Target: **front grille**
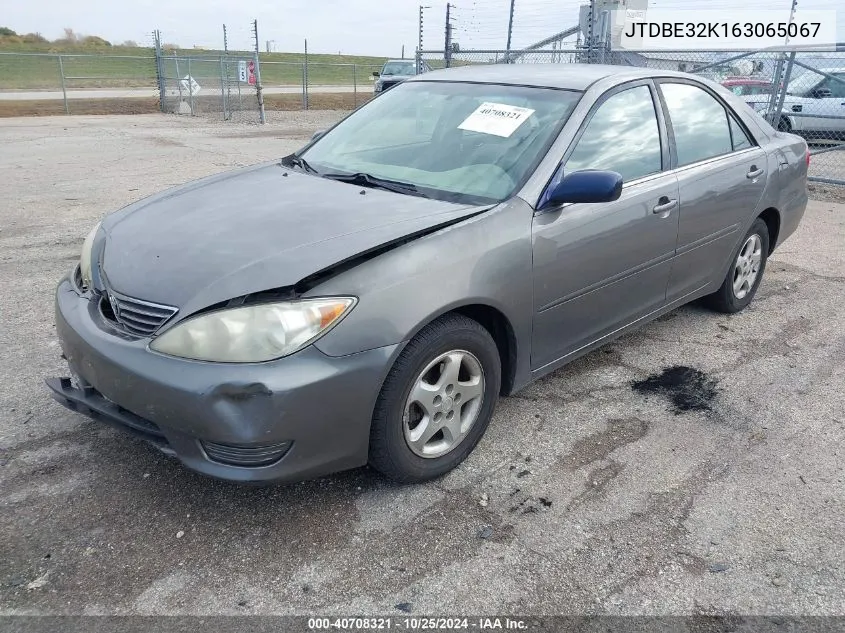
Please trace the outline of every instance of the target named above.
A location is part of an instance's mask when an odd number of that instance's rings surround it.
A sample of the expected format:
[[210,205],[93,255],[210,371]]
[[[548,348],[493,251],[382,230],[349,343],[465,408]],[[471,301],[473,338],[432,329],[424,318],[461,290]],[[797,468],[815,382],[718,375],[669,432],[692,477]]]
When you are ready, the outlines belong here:
[[276,444],[255,446],[239,446],[203,441],[202,445],[206,453],[211,460],[224,464],[247,467],[256,467],[270,465],[281,459],[291,446],[291,442],[284,442]]
[[128,297],[109,290],[101,299],[101,312],[105,318],[118,324],[129,333],[144,336],[151,335],[179,310],[175,307],[158,304]]

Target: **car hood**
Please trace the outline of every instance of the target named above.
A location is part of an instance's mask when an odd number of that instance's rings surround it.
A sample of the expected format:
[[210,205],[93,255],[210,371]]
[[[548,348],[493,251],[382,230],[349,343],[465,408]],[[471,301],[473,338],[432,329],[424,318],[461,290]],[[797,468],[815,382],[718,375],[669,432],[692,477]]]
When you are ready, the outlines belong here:
[[397,83],[405,81],[412,78],[415,75],[386,75],[379,78],[380,83]]
[[101,226],[106,235],[101,267],[110,288],[130,297],[177,307],[184,314],[248,293],[290,286],[312,274],[393,241],[474,215],[488,207],[468,206],[351,185],[289,170],[276,163],[261,165],[200,180],[135,203],[105,218]]

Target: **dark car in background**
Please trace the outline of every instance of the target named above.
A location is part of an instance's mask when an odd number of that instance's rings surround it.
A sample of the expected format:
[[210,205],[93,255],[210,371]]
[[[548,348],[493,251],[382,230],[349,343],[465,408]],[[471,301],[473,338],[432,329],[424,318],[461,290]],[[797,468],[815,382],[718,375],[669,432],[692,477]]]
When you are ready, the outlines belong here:
[[417,64],[415,60],[401,59],[395,59],[386,61],[381,71],[377,71],[372,74],[375,79],[374,93],[378,94],[418,74],[431,71],[431,67],[423,60],[420,64],[420,73],[417,72]]

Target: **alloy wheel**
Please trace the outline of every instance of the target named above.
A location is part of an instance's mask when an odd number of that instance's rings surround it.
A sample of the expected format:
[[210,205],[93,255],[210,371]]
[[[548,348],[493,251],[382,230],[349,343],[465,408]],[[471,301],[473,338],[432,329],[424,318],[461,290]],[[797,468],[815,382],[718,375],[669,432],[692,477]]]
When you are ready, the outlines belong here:
[[737,299],[744,299],[753,288],[759,274],[762,261],[762,241],[759,235],[755,233],[748,237],[739,253],[734,267],[733,284],[733,291]]
[[476,356],[466,350],[453,350],[440,355],[428,364],[414,382],[404,408],[403,419],[404,436],[409,448],[418,456],[426,458],[437,458],[449,453],[465,438],[477,419],[484,400],[485,380],[482,365]]

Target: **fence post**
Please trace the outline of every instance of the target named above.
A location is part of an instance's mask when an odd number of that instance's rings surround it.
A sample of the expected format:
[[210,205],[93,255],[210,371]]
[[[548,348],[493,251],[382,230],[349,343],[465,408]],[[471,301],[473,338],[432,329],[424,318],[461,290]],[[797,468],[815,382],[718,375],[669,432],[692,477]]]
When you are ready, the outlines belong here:
[[304,43],[304,55],[303,78],[304,102],[304,109],[307,110],[309,109],[308,72],[308,49],[307,38]]
[[256,87],[259,109],[259,120],[261,124],[265,124],[266,120],[263,92],[263,88],[261,83],[260,70],[259,55],[256,51],[254,55],[255,65],[255,75]]
[[514,18],[515,0],[510,0],[510,6],[508,28],[507,34],[506,53],[506,63],[510,63],[510,55],[512,42],[513,22]]
[[255,46],[254,53],[255,77],[256,90],[259,108],[259,120],[262,125],[266,122],[262,83],[261,82],[259,53],[260,49],[258,33],[257,19],[253,21],[254,37],[254,42]]
[[445,68],[451,68],[451,63],[452,32],[450,20],[451,20],[450,14],[451,8],[451,4],[447,2],[446,9],[445,31],[444,52],[444,62]]
[[179,94],[179,105],[177,108],[177,113],[181,115],[181,106],[183,102],[182,86],[181,81],[178,61],[178,57],[174,56],[174,60],[176,80],[177,89]]
[[301,65],[301,72],[302,94],[302,108],[303,110],[307,109],[307,103],[306,80],[306,68],[304,62]]
[[353,90],[354,94],[353,103],[353,107],[356,108],[358,103],[357,98],[357,65],[353,63],[352,65],[353,73]]
[[160,111],[165,113],[166,87],[166,83],[162,53],[160,31],[156,30],[154,32],[155,56],[157,80],[159,90],[160,102]]
[[193,92],[192,87],[191,62],[191,58],[189,55],[187,58],[187,75],[188,79],[187,81],[189,93],[189,104],[191,113],[191,117],[195,115],[194,109]]
[[776,62],[772,83],[774,88],[769,98],[769,102],[767,108],[767,114],[766,119],[773,127],[777,126],[775,107],[779,97],[778,96],[782,89],[783,64],[784,54],[780,53]]
[[226,89],[228,83],[225,76],[224,65],[224,57],[222,54],[220,57],[220,67],[221,89],[221,96],[223,115],[223,121],[228,120],[228,113]]
[[773,127],[778,128],[780,117],[782,112],[786,94],[788,87],[796,55],[796,50],[791,50],[781,85],[776,86],[777,104],[773,110],[772,121],[771,123]]
[[66,87],[65,77],[63,69],[63,63],[62,56],[58,54],[58,63],[62,89],[64,105],[66,115],[70,115]]

